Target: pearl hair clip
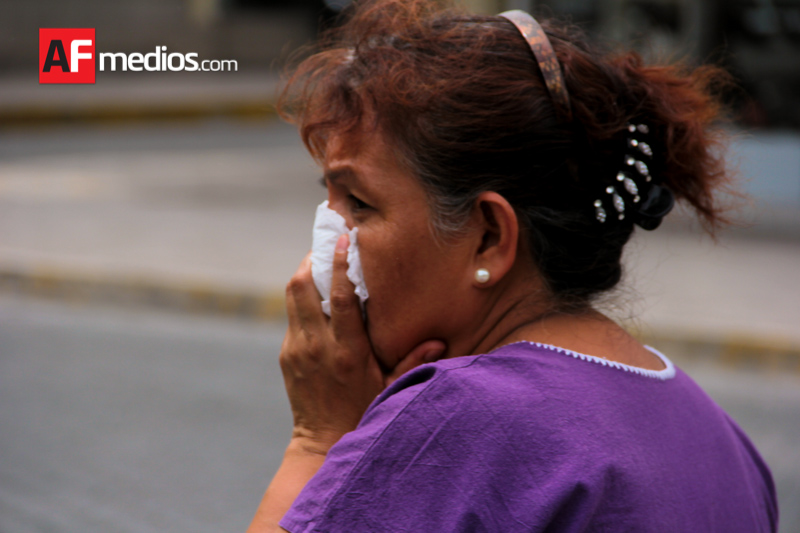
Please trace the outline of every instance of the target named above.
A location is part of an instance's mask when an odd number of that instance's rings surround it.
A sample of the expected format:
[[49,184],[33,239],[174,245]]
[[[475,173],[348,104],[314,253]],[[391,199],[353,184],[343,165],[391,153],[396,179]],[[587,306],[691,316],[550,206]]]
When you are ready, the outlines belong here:
[[652,180],[648,163],[652,161],[653,151],[650,145],[640,138],[649,134],[651,129],[645,124],[628,124],[627,130],[628,134],[622,168],[616,175],[617,184],[605,187],[605,198],[610,204],[609,208],[602,198],[594,201],[596,219],[601,223],[605,223],[611,211],[615,212],[618,220],[624,220],[626,215],[626,201],[632,204],[639,204],[642,199],[640,192],[642,185],[641,180],[649,184]]

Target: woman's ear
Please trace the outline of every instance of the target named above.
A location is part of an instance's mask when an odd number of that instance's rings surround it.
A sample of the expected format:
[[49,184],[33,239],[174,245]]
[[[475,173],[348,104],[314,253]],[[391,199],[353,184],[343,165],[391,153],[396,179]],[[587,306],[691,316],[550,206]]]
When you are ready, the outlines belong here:
[[475,277],[475,286],[484,287],[492,286],[505,276],[512,268],[516,260],[519,232],[518,220],[515,210],[505,198],[496,192],[484,192],[479,195],[475,202],[474,219],[476,226],[476,245],[473,257]]

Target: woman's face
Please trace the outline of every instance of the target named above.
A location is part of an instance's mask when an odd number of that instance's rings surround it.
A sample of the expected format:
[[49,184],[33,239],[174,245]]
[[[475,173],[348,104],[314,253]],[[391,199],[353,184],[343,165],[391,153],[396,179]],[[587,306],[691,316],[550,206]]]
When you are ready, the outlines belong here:
[[328,192],[329,206],[345,218],[349,227],[358,227],[358,241],[365,280],[370,296],[366,303],[368,333],[377,357],[386,368],[393,368],[399,360],[420,343],[430,339],[440,339],[446,342],[461,329],[462,319],[473,311],[468,298],[464,297],[471,285],[470,261],[472,252],[466,238],[440,245],[431,234],[431,216],[425,192],[417,179],[397,161],[382,135],[376,133],[334,136],[327,144],[324,165],[324,177]]

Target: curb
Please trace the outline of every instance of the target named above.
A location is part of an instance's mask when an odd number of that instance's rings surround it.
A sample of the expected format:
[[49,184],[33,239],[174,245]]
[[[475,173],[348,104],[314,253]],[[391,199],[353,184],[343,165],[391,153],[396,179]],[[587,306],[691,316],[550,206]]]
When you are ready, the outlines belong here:
[[177,102],[144,104],[122,104],[89,106],[80,108],[36,107],[22,107],[14,109],[0,109],[0,129],[58,124],[102,123],[117,123],[192,120],[223,117],[230,118],[260,120],[276,117],[277,113],[273,102],[264,98],[238,101]]
[[284,319],[285,315],[283,292],[259,292],[225,289],[208,284],[190,283],[174,283],[140,277],[106,278],[75,273],[58,272],[44,269],[28,272],[4,269],[0,271],[0,292],[11,293],[79,304],[94,304],[155,309],[185,313],[224,316],[267,321]]
[[[7,269],[0,269],[0,292],[79,304],[96,304],[132,308],[141,308],[191,314],[220,316],[259,321],[285,320],[284,292],[233,290],[209,284],[178,283],[140,277],[107,278],[77,273],[42,269],[29,271]],[[724,366],[737,369],[800,374],[800,342],[763,336],[738,334],[716,335],[662,328],[648,328],[647,332],[632,330],[633,334],[643,342],[669,354],[674,361],[701,359]]]
[[707,334],[669,329],[652,328],[648,334],[635,334],[642,342],[666,353],[677,362],[688,359],[704,359],[726,367],[747,370],[759,370],[780,373],[795,373],[800,375],[800,342],[752,334]]

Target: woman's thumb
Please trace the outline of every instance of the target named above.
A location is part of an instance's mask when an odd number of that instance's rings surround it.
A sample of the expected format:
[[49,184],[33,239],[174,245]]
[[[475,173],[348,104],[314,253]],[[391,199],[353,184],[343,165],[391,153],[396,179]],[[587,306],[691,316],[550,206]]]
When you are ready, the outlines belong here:
[[405,356],[385,379],[386,387],[405,373],[414,368],[423,364],[435,361],[441,358],[444,354],[446,350],[446,344],[440,340],[429,340],[420,344]]

